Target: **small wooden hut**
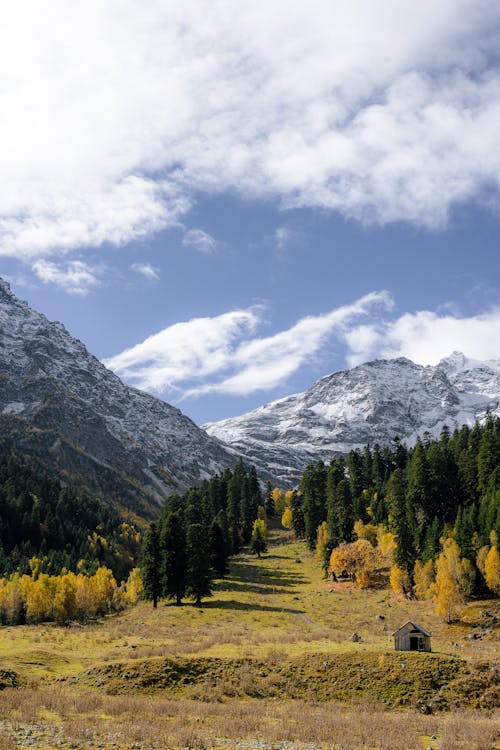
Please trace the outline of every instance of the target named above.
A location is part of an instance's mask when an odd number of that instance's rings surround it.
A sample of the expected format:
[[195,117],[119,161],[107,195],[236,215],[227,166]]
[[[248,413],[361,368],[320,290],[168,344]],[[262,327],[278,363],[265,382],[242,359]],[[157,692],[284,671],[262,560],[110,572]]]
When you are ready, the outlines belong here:
[[431,633],[412,621],[408,621],[393,633],[395,644],[395,650],[404,651],[420,651],[431,652]]

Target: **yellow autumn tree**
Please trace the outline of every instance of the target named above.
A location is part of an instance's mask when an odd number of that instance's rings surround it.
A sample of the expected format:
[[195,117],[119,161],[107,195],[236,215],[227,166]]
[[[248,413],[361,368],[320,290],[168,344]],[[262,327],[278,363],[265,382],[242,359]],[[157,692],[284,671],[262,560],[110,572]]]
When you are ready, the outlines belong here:
[[369,580],[373,581],[373,575],[380,565],[381,561],[381,556],[378,548],[373,547],[367,539],[359,539],[352,543],[342,543],[332,551],[330,558],[330,572],[337,578],[344,576],[348,576],[352,581],[356,581],[366,588]]
[[77,587],[75,574],[70,571],[57,577],[57,581],[54,598],[53,609],[55,621],[61,623],[67,622],[76,618],[77,613],[76,604],[76,591]]
[[53,610],[56,587],[56,577],[43,573],[38,573],[36,579],[30,579],[23,588],[26,616],[27,623],[38,623],[53,619]]
[[359,539],[365,539],[369,541],[373,546],[377,546],[377,525],[369,523],[365,524],[361,519],[357,519],[354,524],[354,532],[358,540]]
[[133,568],[130,573],[128,578],[124,586],[125,588],[125,599],[132,604],[135,604],[141,598],[143,591],[143,587],[142,574],[140,568]]
[[98,614],[104,614],[112,610],[113,606],[113,602],[117,591],[117,584],[112,571],[105,567],[99,567],[92,579],[92,584],[94,588],[96,596]]
[[411,595],[412,589],[411,580],[408,572],[396,565],[393,565],[390,570],[390,574],[389,579],[391,588],[398,596],[402,596],[408,599]]
[[485,563],[490,549],[489,545],[483,545],[478,551],[476,557],[476,565],[479,571],[484,579],[485,573]]
[[432,598],[434,592],[435,568],[433,560],[430,560],[424,564],[420,560],[416,560],[414,568],[414,581],[416,598],[420,600],[426,600]]
[[286,497],[284,491],[276,487],[272,491],[271,495],[274,503],[275,512],[278,517],[283,514],[286,504]]
[[293,518],[292,510],[290,507],[286,507],[282,515],[281,522],[282,526],[286,529],[290,529],[292,528]]
[[484,566],[484,576],[486,584],[491,591],[496,594],[500,594],[500,557],[497,546],[492,545],[485,559]]
[[436,561],[436,575],[434,601],[436,614],[449,624],[456,614],[458,608],[463,602],[465,597],[471,593],[474,581],[474,569],[469,560],[460,558],[460,549],[456,541],[452,538],[442,539],[442,551]]

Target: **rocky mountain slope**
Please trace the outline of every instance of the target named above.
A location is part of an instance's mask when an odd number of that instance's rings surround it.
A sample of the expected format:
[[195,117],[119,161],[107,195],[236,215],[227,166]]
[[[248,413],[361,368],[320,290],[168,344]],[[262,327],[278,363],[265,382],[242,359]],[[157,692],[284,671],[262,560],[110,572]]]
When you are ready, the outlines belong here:
[[464,423],[472,424],[488,411],[500,414],[500,360],[484,362],[467,359],[462,353],[456,352],[435,366],[420,366],[405,358],[390,360],[377,360],[323,377],[305,392],[275,401],[241,416],[206,425],[207,432],[241,452],[257,465],[266,465],[283,485],[292,485],[308,463],[321,459],[328,461],[333,455],[369,444],[388,444],[396,435],[410,445],[426,432],[436,437],[445,424],[453,428]]
[[37,459],[64,480],[71,481],[94,492],[98,491],[117,505],[131,508],[143,514],[150,514],[156,503],[169,494],[180,492],[235,463],[234,455],[197,426],[177,409],[160,400],[126,385],[86,350],[84,345],[69,334],[62,324],[49,321],[13,295],[8,284],[0,279],[0,439],[14,447],[17,453]]

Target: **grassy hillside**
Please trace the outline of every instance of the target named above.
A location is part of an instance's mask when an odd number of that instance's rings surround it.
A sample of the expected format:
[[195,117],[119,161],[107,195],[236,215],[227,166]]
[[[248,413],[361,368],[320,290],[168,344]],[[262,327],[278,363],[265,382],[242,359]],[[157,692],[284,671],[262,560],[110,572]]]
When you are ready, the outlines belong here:
[[[8,678],[24,686],[15,690],[8,686],[0,694],[0,750],[15,746],[52,747],[60,740],[77,747],[236,747],[280,747],[279,741],[333,748],[486,748],[494,748],[496,727],[492,711],[498,699],[498,601],[478,601],[465,606],[460,621],[448,626],[437,621],[430,603],[399,601],[388,590],[358,591],[349,584],[332,584],[322,579],[318,564],[301,543],[294,542],[283,532],[275,532],[269,553],[259,559],[244,553],[233,560],[229,576],[216,584],[213,596],[200,610],[188,604],[180,608],[161,602],[156,612],[149,602],[93,625],[63,628],[53,625],[0,628],[0,667]],[[433,633],[433,654],[395,654],[390,634],[408,619],[414,619]],[[432,715],[422,715],[422,707],[431,706]],[[362,638],[358,643],[350,640],[354,631]]]

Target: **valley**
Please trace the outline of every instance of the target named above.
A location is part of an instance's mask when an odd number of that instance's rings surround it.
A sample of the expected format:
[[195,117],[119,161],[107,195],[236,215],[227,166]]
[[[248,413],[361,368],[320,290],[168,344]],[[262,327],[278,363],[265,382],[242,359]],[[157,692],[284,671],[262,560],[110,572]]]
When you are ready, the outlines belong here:
[[[214,748],[406,748],[442,750],[493,748],[497,729],[493,713],[498,690],[498,600],[471,600],[463,609],[458,621],[448,626],[435,616],[431,602],[399,599],[388,589],[360,591],[347,582],[333,584],[323,579],[315,556],[285,531],[274,528],[271,533],[269,551],[260,559],[244,551],[232,559],[227,577],[215,583],[213,595],[200,609],[188,604],[178,607],[161,600],[156,611],[148,601],[85,626],[29,625],[0,628],[0,668],[8,685],[8,674],[17,676],[19,689],[6,688],[0,692],[1,750],[17,747]],[[406,654],[394,652],[392,632],[410,618],[432,631],[433,654]],[[359,643],[352,640],[353,632],[360,636]],[[433,713],[421,713],[425,704]]]

